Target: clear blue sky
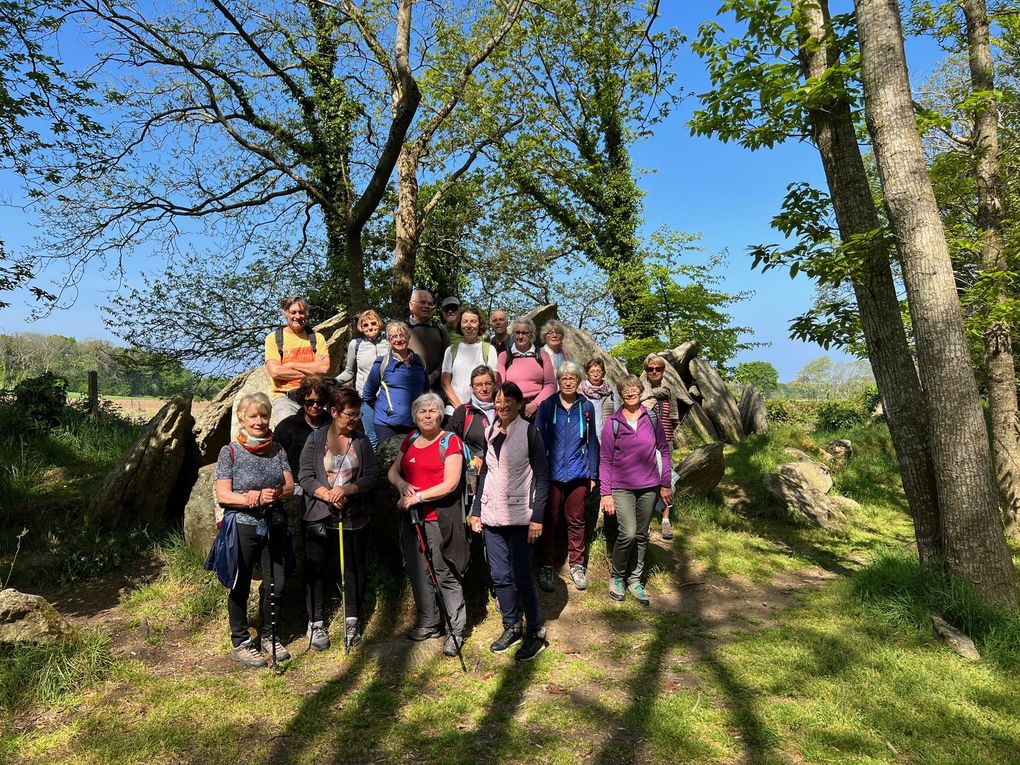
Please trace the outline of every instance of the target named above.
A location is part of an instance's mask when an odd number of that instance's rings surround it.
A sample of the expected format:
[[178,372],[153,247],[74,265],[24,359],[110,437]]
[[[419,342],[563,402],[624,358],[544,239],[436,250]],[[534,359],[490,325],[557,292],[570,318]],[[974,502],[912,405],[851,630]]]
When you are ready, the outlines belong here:
[[[825,185],[816,151],[808,144],[793,144],[754,153],[713,140],[691,137],[685,123],[697,103],[693,95],[648,139],[634,148],[635,166],[650,173],[640,175],[639,182],[645,193],[647,230],[666,225],[702,236],[705,257],[725,249],[730,253],[722,287],[727,292],[754,291],[753,298],[733,308],[735,323],[754,328],[753,340],[771,343],[770,347],[751,350],[737,360],[767,360],[778,368],[781,380],[790,380],[804,364],[825,352],[817,346],[788,339],[787,322],[809,306],[813,286],[804,276],[792,280],[781,271],[764,274],[750,270],[749,245],[780,240],[769,226],[789,183],[800,180]],[[0,312],[0,332],[31,331],[87,338],[114,338],[103,326],[99,309],[116,286],[95,268],[82,280],[75,305],[29,324],[27,295],[15,293],[11,307]],[[662,3],[663,24],[676,26],[690,38],[701,21],[713,18],[718,3],[701,0]],[[12,255],[32,239],[34,220],[22,210],[6,208],[0,235]],[[914,84],[922,83],[940,55],[931,40],[908,40],[908,57]],[[701,62],[686,49],[677,62],[677,79],[686,92],[696,93],[707,89],[707,79]],[[0,175],[0,201],[18,200],[18,182],[10,175]],[[833,2],[834,13],[847,3]]]

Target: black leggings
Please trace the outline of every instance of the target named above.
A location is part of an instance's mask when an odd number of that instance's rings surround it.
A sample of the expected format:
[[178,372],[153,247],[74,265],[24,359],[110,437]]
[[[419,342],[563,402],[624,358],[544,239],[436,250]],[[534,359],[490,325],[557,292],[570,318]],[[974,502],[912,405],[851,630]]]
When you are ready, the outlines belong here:
[[[259,606],[262,638],[268,638],[271,634],[271,625],[275,611],[277,625],[280,619],[279,605],[285,584],[285,568],[284,563],[287,546],[287,523],[273,525],[270,531],[272,551],[267,537],[257,535],[256,526],[236,523],[238,543],[238,573],[235,585],[229,592],[227,607],[233,647],[237,647],[250,638],[247,614],[247,604],[251,587],[253,570],[257,560],[262,570],[262,584],[260,590]],[[271,601],[272,608],[266,606],[266,601],[270,593],[270,582],[271,576],[274,595]]]
[[[324,603],[327,596],[338,588],[340,563],[339,558],[339,533],[337,529],[328,529],[325,537],[309,534],[307,522],[303,522],[305,561],[306,606],[310,622],[324,621]],[[345,581],[345,615],[360,617],[367,588],[367,564],[368,526],[355,530],[344,529]]]

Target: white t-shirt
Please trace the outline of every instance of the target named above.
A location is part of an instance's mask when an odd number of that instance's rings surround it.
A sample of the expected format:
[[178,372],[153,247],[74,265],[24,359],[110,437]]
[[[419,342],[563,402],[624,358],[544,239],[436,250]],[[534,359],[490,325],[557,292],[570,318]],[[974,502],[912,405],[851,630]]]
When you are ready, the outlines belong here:
[[[487,358],[483,360],[482,355],[483,342],[479,341],[471,344],[462,341],[457,347],[456,357],[453,356],[453,346],[448,347],[445,351],[441,369],[442,373],[448,373],[452,374],[451,386],[462,403],[469,401],[471,396],[470,376],[472,371],[478,366],[484,364],[495,372],[497,363],[497,355],[494,347],[486,342],[485,346],[488,352]],[[454,408],[448,405],[446,413],[451,414]]]

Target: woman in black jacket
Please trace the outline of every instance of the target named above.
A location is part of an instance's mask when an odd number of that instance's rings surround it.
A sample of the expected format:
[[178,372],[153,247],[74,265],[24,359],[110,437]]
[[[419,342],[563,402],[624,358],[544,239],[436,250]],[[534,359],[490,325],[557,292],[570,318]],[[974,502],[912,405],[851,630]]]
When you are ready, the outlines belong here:
[[[305,549],[306,602],[309,620],[307,632],[310,650],[325,650],[330,644],[324,617],[324,601],[328,583],[333,583],[340,561],[339,540],[343,538],[344,573],[344,627],[345,645],[351,647],[361,641],[362,627],[360,617],[367,584],[367,564],[368,524],[372,507],[366,496],[376,485],[378,478],[377,460],[368,438],[356,428],[361,416],[362,398],[350,388],[334,388],[330,395],[331,425],[312,432],[301,453],[299,479],[305,498],[303,521]],[[342,532],[338,526],[342,518]]]

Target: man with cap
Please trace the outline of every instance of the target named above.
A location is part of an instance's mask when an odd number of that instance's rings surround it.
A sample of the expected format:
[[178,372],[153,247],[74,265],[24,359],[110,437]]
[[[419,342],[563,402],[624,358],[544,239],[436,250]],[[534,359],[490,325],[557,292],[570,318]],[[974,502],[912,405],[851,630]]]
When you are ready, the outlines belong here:
[[458,330],[458,323],[460,307],[460,302],[458,298],[454,296],[446,297],[442,302],[441,308],[443,319],[447,329],[451,346],[455,346],[459,344],[463,338]]
[[413,291],[409,302],[410,318],[408,323],[411,331],[409,347],[424,360],[430,389],[441,393],[441,367],[446,348],[450,345],[449,333],[445,325],[433,321],[432,316],[434,304],[432,294],[426,290],[418,289]]

